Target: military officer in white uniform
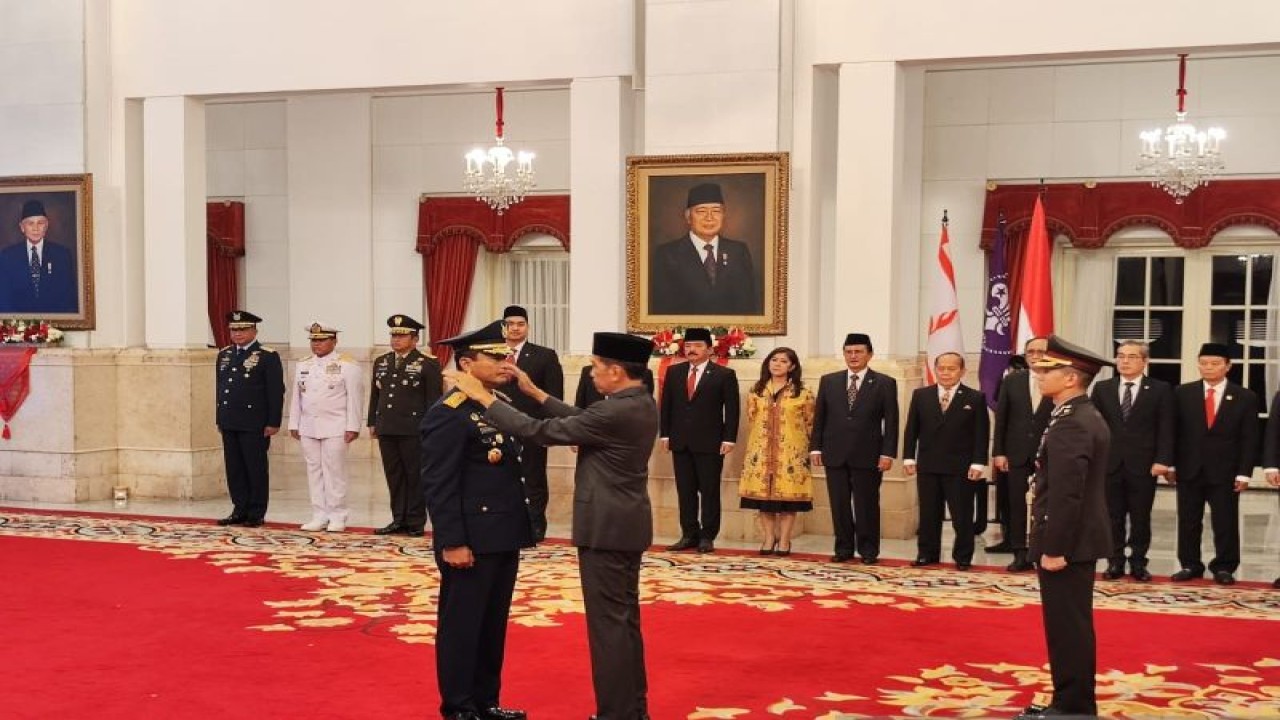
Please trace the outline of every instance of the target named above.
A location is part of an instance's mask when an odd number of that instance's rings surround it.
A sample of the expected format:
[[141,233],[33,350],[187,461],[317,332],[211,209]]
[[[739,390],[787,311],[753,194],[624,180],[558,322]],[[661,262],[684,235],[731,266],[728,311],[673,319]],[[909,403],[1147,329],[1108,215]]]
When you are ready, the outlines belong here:
[[306,328],[313,354],[297,363],[290,399],[289,428],[292,437],[301,441],[307,470],[312,514],[311,520],[301,526],[302,530],[340,532],[345,530],[348,511],[346,499],[348,483],[345,465],[348,444],[358,437],[362,421],[362,373],[357,362],[348,356],[335,352],[338,330],[322,322],[315,322]]

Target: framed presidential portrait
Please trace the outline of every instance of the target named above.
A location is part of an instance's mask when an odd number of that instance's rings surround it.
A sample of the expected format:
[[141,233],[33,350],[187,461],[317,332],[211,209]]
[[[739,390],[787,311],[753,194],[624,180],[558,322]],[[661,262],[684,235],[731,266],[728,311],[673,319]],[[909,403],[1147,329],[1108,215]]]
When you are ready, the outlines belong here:
[[786,153],[710,155],[632,156],[627,160],[627,323],[629,332],[654,332],[677,326],[738,327],[748,332],[765,335],[786,333],[789,159]]
[[92,222],[92,179],[90,174],[0,178],[0,318],[41,320],[61,329],[94,329],[95,321]]

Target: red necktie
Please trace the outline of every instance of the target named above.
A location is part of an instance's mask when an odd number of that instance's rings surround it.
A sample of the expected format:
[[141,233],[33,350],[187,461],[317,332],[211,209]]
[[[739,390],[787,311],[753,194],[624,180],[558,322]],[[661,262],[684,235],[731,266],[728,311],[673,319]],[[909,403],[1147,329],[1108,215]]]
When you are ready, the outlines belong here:
[[694,394],[696,386],[696,369],[690,366],[687,382],[687,398],[691,400]]
[[1209,387],[1205,397],[1205,410],[1206,424],[1207,428],[1212,428],[1216,419],[1215,396],[1215,388]]

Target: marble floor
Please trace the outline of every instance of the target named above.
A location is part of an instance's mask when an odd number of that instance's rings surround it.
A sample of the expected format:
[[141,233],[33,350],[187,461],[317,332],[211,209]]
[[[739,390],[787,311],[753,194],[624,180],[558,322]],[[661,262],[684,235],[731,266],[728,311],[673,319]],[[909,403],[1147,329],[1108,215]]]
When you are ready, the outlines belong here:
[[[1241,499],[1242,563],[1236,576],[1241,580],[1270,582],[1280,576],[1280,507],[1275,489],[1248,490]],[[225,499],[189,501],[146,499],[133,499],[124,503],[108,500],[84,502],[73,505],[11,501],[0,501],[5,506],[194,518],[219,518],[229,513],[229,502]],[[348,498],[351,514],[348,523],[353,532],[362,532],[389,522],[387,490],[379,467],[368,461],[368,468],[360,467],[354,472]],[[274,473],[268,521],[293,524],[307,521],[311,515],[305,478],[299,465]],[[1177,569],[1175,553],[1175,499],[1173,489],[1162,486],[1158,492],[1153,518],[1154,541],[1150,556],[1150,569],[1160,582]],[[793,544],[794,552],[830,555],[832,544],[831,536],[806,534],[796,538]],[[910,560],[916,556],[915,540],[884,539],[882,543],[882,558]],[[1003,566],[1011,560],[1008,554],[985,554],[980,542],[974,561],[975,565]],[[551,537],[568,538],[568,524],[553,524],[548,531]],[[758,546],[754,543],[721,541],[717,545],[723,548],[752,549]],[[1204,547],[1206,560],[1213,555],[1207,514]],[[951,535],[949,527],[944,532],[944,558],[950,554]],[[674,537],[657,537],[654,543],[665,544],[675,541]]]

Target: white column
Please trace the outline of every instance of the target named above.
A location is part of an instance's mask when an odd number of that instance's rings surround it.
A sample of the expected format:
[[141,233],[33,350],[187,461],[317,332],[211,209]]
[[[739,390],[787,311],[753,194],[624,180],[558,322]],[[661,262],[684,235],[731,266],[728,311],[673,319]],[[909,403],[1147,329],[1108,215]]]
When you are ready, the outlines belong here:
[[625,157],[631,149],[632,125],[632,95],[627,78],[610,77],[573,80],[570,89],[571,120],[570,149],[571,164],[570,197],[593,200],[571,202],[570,305],[570,353],[589,353],[593,331],[624,331],[626,319],[625,288],[626,229],[625,224]]
[[303,326],[318,319],[340,328],[339,347],[366,348],[373,345],[372,310],[371,112],[369,96],[363,93],[289,98],[287,111],[289,275],[290,279],[288,336],[291,345],[306,346]]
[[[831,251],[833,261],[823,268],[823,284],[830,289],[832,333],[827,346],[837,349],[846,332],[865,332],[871,336],[880,357],[915,352],[914,344],[903,339],[915,337],[919,302],[915,289],[919,277],[918,254],[919,153],[908,153],[909,133],[920,133],[920,123],[908,122],[907,107],[919,104],[907,100],[908,91],[920,93],[923,86],[893,62],[842,64],[839,73],[838,147],[836,177],[838,202],[835,214],[835,244]],[[915,160],[911,169],[906,168],[909,159]]]
[[188,348],[206,346],[211,336],[207,315],[205,131],[203,102],[186,97],[159,97],[145,99],[143,109],[143,198],[145,271],[145,339],[148,346],[154,348]]

